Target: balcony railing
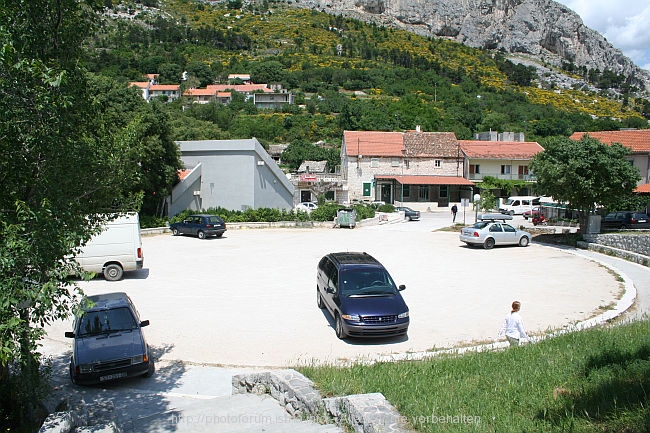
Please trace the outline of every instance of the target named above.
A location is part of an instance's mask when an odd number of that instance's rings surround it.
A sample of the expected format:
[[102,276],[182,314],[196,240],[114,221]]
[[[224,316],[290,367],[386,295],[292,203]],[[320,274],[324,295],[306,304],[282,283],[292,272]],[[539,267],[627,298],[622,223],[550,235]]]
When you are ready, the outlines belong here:
[[513,173],[509,174],[493,173],[472,173],[467,177],[471,181],[480,181],[487,177],[493,177],[502,180],[519,180],[531,182],[536,182],[536,176],[530,173],[528,174],[523,174]]

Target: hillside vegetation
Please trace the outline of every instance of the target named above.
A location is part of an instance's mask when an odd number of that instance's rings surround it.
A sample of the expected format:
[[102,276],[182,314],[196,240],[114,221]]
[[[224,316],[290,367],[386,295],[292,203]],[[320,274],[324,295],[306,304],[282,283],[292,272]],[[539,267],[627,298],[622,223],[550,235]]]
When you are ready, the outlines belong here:
[[257,109],[243,98],[237,98],[228,106],[212,104],[181,109],[180,102],[168,104],[175,139],[224,139],[257,137],[265,146],[272,143],[330,143],[331,153],[320,157],[331,158],[344,130],[408,130],[420,125],[424,131],[454,131],[459,139],[470,139],[476,131],[524,131],[528,140],[539,140],[552,135],[567,135],[573,132],[647,126],[650,101],[631,98],[609,99],[597,93],[571,89],[561,90],[539,79],[534,68],[512,63],[503,56],[441,39],[429,39],[403,31],[388,29],[318,12],[294,8],[282,3],[251,3],[245,6],[235,0],[220,4],[187,0],[148,1],[115,3],[107,11],[102,31],[88,40],[87,67],[93,72],[111,77],[123,83],[143,79],[143,74],[158,72],[160,83],[179,83],[182,72],[187,71],[190,79],[182,82],[182,87],[202,87],[215,82],[225,82],[230,73],[249,73],[255,83],[278,83],[295,94],[297,104],[272,111]]

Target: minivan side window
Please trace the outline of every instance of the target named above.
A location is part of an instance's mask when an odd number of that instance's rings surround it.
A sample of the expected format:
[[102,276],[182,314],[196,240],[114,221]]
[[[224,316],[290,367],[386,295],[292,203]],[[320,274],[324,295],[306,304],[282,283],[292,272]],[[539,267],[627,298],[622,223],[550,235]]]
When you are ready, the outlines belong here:
[[339,273],[337,268],[330,262],[328,262],[328,264],[329,270],[327,274],[328,276],[328,286],[332,288],[337,294],[338,292],[338,279]]

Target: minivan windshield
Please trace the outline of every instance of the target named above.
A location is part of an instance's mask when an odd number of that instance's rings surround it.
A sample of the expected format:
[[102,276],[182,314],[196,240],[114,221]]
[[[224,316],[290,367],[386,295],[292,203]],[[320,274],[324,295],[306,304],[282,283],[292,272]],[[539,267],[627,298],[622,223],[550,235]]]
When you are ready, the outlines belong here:
[[373,296],[385,296],[397,293],[397,289],[391,277],[385,269],[375,268],[368,268],[364,269],[344,270],[341,275],[341,281],[342,285],[341,290],[342,295],[354,297]]
[[124,331],[130,331],[138,327],[130,309],[126,307],[86,312],[80,319],[77,335],[81,337],[113,332]]

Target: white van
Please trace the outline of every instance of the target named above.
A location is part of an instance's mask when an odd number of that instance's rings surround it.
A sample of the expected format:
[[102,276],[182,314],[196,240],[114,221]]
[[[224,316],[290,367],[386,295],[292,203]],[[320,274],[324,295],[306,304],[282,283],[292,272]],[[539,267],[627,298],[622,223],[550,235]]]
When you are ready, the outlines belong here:
[[76,260],[85,271],[103,274],[105,279],[109,281],[117,281],[122,278],[124,272],[142,269],[144,260],[141,239],[139,218],[136,212],[122,215],[107,223],[103,231],[91,239],[76,256]]
[[513,196],[509,198],[499,206],[500,213],[504,214],[515,215],[522,214],[526,211],[532,211],[533,207],[540,206],[540,196]]

